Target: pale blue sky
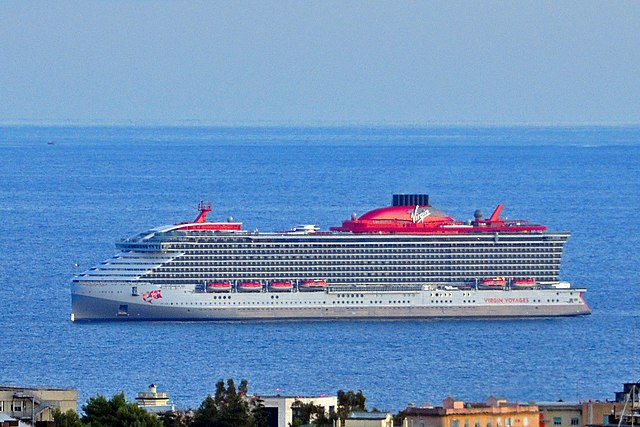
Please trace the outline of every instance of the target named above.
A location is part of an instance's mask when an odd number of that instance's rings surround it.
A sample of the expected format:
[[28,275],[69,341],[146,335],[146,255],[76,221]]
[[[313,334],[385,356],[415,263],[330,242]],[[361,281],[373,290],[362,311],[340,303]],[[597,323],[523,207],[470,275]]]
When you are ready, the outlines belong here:
[[640,2],[610,1],[491,2],[305,1],[288,2],[106,1],[6,1],[0,2],[0,123],[157,124],[432,124],[453,123],[476,124],[640,124]]

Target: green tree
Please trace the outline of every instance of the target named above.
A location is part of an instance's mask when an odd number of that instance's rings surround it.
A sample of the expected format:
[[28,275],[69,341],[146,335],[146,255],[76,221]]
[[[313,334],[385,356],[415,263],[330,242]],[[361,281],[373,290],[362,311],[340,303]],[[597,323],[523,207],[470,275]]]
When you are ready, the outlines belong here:
[[69,410],[63,413],[60,409],[56,408],[53,413],[54,423],[56,427],[83,427],[84,425],[81,421],[77,413],[73,410]]
[[294,427],[298,427],[310,425],[320,427],[332,427],[334,419],[327,417],[324,406],[316,405],[312,402],[306,403],[297,400],[292,404],[293,414],[293,419],[289,426]]
[[402,426],[405,418],[406,416],[405,410],[402,410],[393,416],[394,424],[394,425],[398,426]]
[[238,388],[238,393],[242,396],[246,396],[248,392],[248,382],[246,379],[242,379],[240,384]]
[[217,425],[218,409],[215,399],[210,395],[208,395],[201,404],[199,408],[195,411],[194,418],[192,423],[192,427],[213,427]]
[[268,427],[269,425],[267,419],[266,413],[264,410],[264,404],[263,400],[259,398],[254,396],[250,400],[249,404],[251,415],[253,422],[252,427]]
[[157,417],[149,413],[134,403],[127,403],[123,392],[113,396],[109,401],[102,395],[89,399],[86,404],[82,407],[84,414],[82,418],[82,422],[93,427],[163,427],[161,420]]
[[191,426],[192,420],[188,417],[186,413],[180,411],[178,412],[167,412],[160,414],[160,419],[164,427],[187,427]]
[[351,412],[358,411],[366,412],[366,405],[365,407],[366,398],[361,390],[356,393],[350,390],[347,392],[340,390],[337,393],[338,408],[337,410],[339,418],[343,421],[348,417]]
[[260,409],[262,407],[261,403],[254,400],[250,400],[246,398],[248,391],[248,381],[242,380],[237,390],[233,379],[229,379],[226,383],[221,380],[216,383],[216,391],[214,397],[208,396],[195,413],[192,427],[252,427],[256,426],[261,427],[266,426],[266,419]]

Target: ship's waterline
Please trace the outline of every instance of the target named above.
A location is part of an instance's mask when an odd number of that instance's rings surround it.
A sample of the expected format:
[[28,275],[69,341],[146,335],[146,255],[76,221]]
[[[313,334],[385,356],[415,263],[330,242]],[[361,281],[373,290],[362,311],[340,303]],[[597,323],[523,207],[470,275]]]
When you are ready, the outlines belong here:
[[358,218],[354,216],[329,232],[322,232],[314,225],[297,226],[286,232],[262,233],[243,231],[238,222],[206,222],[211,206],[200,203],[200,214],[194,222],[156,228],[117,243],[120,253],[73,279],[72,287],[72,320],[105,320],[200,319],[205,320],[476,317],[525,317],[582,315],[591,312],[581,296],[585,289],[574,289],[559,280],[560,259],[569,232],[548,232],[545,226],[530,224],[526,221],[507,221],[500,218],[501,205],[485,220],[477,210],[473,222],[458,222],[430,205],[426,195],[395,195],[393,206],[371,211]]

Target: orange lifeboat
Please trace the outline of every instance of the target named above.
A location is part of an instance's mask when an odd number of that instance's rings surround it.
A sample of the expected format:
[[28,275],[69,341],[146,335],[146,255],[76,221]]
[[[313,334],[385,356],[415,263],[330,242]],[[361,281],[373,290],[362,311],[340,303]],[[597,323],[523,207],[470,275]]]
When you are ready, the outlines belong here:
[[222,282],[212,282],[207,284],[206,287],[206,291],[209,293],[225,292],[229,292],[231,290],[232,286],[230,282],[224,281]]
[[515,289],[531,289],[535,287],[536,283],[534,278],[528,278],[526,279],[517,279],[513,280],[511,286]]
[[311,279],[313,280],[308,280],[304,281],[300,286],[299,284],[299,290],[302,291],[321,291],[327,288],[328,285],[326,281],[321,279]]
[[278,282],[272,282],[269,286],[269,290],[273,292],[288,292],[293,290],[293,283],[289,281],[280,281]]
[[238,292],[260,292],[262,289],[262,284],[259,282],[255,281],[252,281],[248,282],[244,282],[240,283],[237,287]]
[[506,285],[507,283],[505,279],[500,277],[496,277],[498,278],[490,278],[482,280],[478,285],[479,290],[480,289],[503,289]]

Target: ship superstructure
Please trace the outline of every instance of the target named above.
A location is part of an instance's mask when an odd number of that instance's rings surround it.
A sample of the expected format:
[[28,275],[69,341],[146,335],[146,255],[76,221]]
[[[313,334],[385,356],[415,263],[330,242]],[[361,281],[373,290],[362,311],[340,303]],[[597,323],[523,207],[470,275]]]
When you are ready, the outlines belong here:
[[207,222],[210,204],[199,204],[200,213],[195,221],[156,228],[116,243],[119,254],[74,278],[72,286],[72,319],[257,319],[383,317],[394,318],[530,316],[553,316],[587,314],[589,310],[582,298],[583,289],[572,289],[568,283],[558,281],[563,247],[570,233],[547,231],[546,227],[519,220],[506,221],[500,218],[501,204],[488,219],[476,210],[473,221],[459,222],[430,205],[426,195],[394,195],[392,206],[371,211],[359,217],[355,216],[326,232],[313,225],[297,226],[288,231],[263,233],[243,231],[241,224],[230,219],[226,222]]

